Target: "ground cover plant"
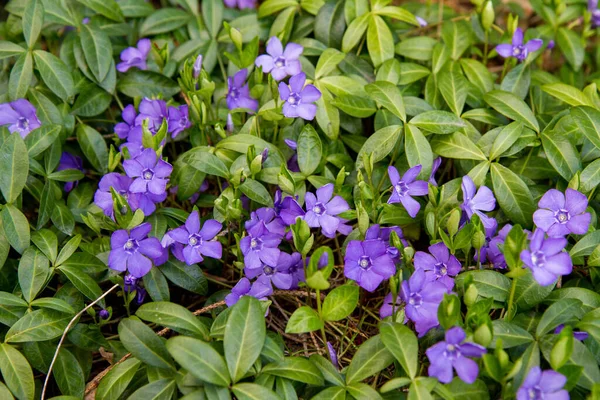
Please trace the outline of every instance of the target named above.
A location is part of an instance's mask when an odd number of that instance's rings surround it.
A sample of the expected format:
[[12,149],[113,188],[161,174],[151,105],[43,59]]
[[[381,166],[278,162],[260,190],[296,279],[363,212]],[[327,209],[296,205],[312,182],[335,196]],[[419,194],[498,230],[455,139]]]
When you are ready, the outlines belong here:
[[597,220],[600,177],[599,11],[597,1],[567,0],[498,1],[286,0],[9,0],[0,10],[0,399],[8,399],[420,399],[600,399],[600,233]]

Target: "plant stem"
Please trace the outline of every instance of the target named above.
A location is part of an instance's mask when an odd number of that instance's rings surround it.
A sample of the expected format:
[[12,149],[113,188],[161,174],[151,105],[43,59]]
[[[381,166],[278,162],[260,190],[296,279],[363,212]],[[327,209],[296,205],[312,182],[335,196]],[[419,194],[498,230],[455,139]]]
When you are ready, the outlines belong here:
[[516,291],[517,281],[518,277],[513,277],[512,279],[511,292],[510,290],[509,301],[507,307],[507,311],[504,317],[505,320],[510,321],[512,318],[512,310],[514,306],[514,299]]
[[323,343],[323,345],[329,357],[331,358],[331,354],[329,354],[329,347],[327,346],[327,342],[326,333],[324,327],[324,322],[322,316],[322,310],[321,301],[320,290],[316,288],[316,294],[317,310],[320,320],[321,318],[322,325],[320,329],[322,337]]

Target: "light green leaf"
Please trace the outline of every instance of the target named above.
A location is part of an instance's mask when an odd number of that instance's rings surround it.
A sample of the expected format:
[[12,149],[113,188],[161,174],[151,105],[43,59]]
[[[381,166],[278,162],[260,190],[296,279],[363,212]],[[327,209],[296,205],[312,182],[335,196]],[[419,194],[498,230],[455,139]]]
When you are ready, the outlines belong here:
[[45,285],[50,272],[50,264],[48,258],[40,251],[33,247],[29,247],[23,254],[19,263],[18,276],[21,289],[24,298],[28,303],[32,302]]
[[365,97],[346,95],[343,96],[338,96],[335,100],[331,101],[331,105],[332,104],[342,111],[351,116],[358,118],[366,118],[374,114],[377,110],[374,102],[370,99]]
[[600,111],[593,108],[583,106],[585,107],[578,107],[571,109],[571,116],[576,123],[579,129],[585,136],[596,148],[600,149]]
[[405,125],[405,153],[410,167],[413,167],[417,165],[421,165],[422,169],[419,175],[420,179],[428,180],[431,173],[433,162],[433,154],[429,142],[418,128],[409,123]]
[[575,107],[580,106],[593,106],[593,104],[587,96],[580,90],[570,85],[562,83],[554,83],[552,84],[547,84],[542,86],[543,91],[571,106]]
[[323,327],[323,321],[319,317],[316,311],[310,307],[306,306],[302,306],[294,311],[288,322],[286,326],[286,333],[300,333],[311,332],[319,329]]
[[438,88],[444,99],[452,111],[459,117],[462,113],[467,96],[468,90],[468,83],[464,76],[457,72],[449,71],[445,71],[440,73],[437,80]]
[[37,156],[43,152],[52,145],[59,135],[61,130],[61,126],[53,124],[45,124],[29,133],[25,138],[24,142],[28,150],[28,155],[32,158]]
[[356,161],[356,168],[359,169],[363,166],[364,155],[370,154],[374,163],[382,160],[393,151],[399,141],[402,130],[402,127],[397,125],[393,125],[378,130],[368,138],[359,151]]
[[386,61],[394,58],[394,43],[392,33],[384,20],[379,15],[373,15],[368,25],[367,34],[367,46],[369,54],[373,63],[376,68]]
[[4,141],[0,147],[0,175],[0,190],[5,200],[9,203],[15,202],[25,186],[29,169],[28,151],[25,142],[17,132],[8,136]]
[[26,2],[22,20],[23,30],[23,34],[30,50],[38,40],[44,21],[44,7],[41,0],[30,0]]
[[73,316],[48,309],[40,309],[28,313],[13,325],[6,334],[5,341],[8,343],[14,343],[31,342],[52,340],[62,335],[64,330]]
[[162,8],[152,13],[149,17],[145,19],[140,28],[140,36],[144,37],[173,31],[187,24],[191,20],[191,15],[184,10],[172,8]]
[[222,28],[224,5],[222,1],[205,1],[201,2],[202,11],[202,15],[207,28],[213,38],[216,38],[219,32],[219,30]]
[[345,318],[352,313],[358,304],[359,292],[358,286],[350,285],[343,285],[335,288],[328,294],[323,303],[322,310],[322,316],[325,321],[337,321]]
[[253,383],[240,383],[233,386],[231,390],[238,400],[279,400],[280,398],[276,393],[269,389],[263,386]]
[[27,52],[21,54],[12,68],[10,74],[8,88],[9,98],[14,101],[20,98],[25,98],[33,78],[33,58],[31,52]]
[[579,171],[581,171],[582,167],[580,157],[575,147],[568,137],[567,137],[560,132],[551,130],[552,131],[545,130],[541,135],[543,148],[549,162],[554,168],[564,179],[568,181]]
[[398,361],[409,377],[414,378],[418,372],[418,343],[416,335],[410,329],[403,325],[398,323],[384,324],[380,327],[381,334],[381,339],[386,347]]
[[419,114],[410,120],[411,124],[427,131],[440,135],[445,135],[453,133],[466,126],[465,122],[458,116],[446,111],[436,110],[426,111]]
[[119,337],[124,347],[134,356],[145,363],[157,367],[167,369],[174,369],[174,363],[167,350],[164,339],[159,337],[147,326],[142,322],[136,319],[126,318],[120,321],[118,328]]
[[448,135],[436,135],[430,142],[433,151],[443,157],[457,159],[468,159],[486,161],[488,161],[481,149],[474,144],[464,133],[458,131]]
[[498,158],[514,144],[520,137],[523,130],[523,123],[515,121],[504,127],[501,132],[497,135],[495,140],[490,151],[490,161]]
[[267,206],[273,206],[273,201],[271,196],[263,184],[251,178],[247,178],[239,187],[240,191],[244,194],[251,200],[255,201],[260,204]]
[[366,91],[370,96],[370,97],[383,107],[390,111],[404,122],[406,122],[406,111],[405,113],[403,98],[399,88],[395,85],[386,81],[378,81],[364,87]]
[[350,384],[355,382],[359,382],[373,375],[386,368],[394,362],[394,356],[384,345],[379,334],[370,338],[361,345],[355,354],[347,370],[346,377],[346,383]]
[[26,49],[10,41],[0,40],[0,60],[11,57],[19,55],[27,51]]
[[485,94],[484,97],[485,102],[500,113],[513,120],[523,122],[528,127],[537,132],[540,132],[539,124],[529,106],[522,100],[513,94],[511,93],[499,90],[494,90]]
[[4,343],[0,345],[0,370],[5,384],[16,398],[20,400],[33,400],[35,396],[35,385],[33,372],[26,358],[15,348],[8,344]]
[[209,344],[200,340],[189,337],[180,336],[169,339],[167,343],[167,349],[176,361],[180,365],[197,378],[203,381],[219,386],[223,386],[227,387],[231,382],[225,361],[221,355]]
[[[77,0],[78,2],[104,16],[107,18],[117,22],[124,22],[124,17],[123,12],[121,9],[121,5],[114,0]],[[139,14],[133,14],[129,10],[127,17],[139,17],[144,16]]]
[[324,384],[324,379],[320,371],[310,360],[299,357],[285,357],[282,361],[271,363],[264,366],[261,372],[280,377],[305,383],[310,385],[321,386]]
[[568,62],[572,66],[575,71],[579,70],[583,62],[585,54],[585,50],[584,41],[578,33],[563,27],[562,27],[557,30],[556,39],[557,43],[562,53]]
[[179,85],[175,82],[162,74],[152,71],[144,71],[131,68],[124,76],[120,78],[117,87],[118,90],[129,97],[153,97],[161,95],[166,99],[170,98],[180,91]]
[[357,46],[364,35],[371,20],[371,13],[365,13],[351,22],[344,34],[342,42],[342,51],[346,53],[350,52],[353,48]]
[[201,323],[199,319],[191,312],[184,307],[174,303],[166,302],[151,302],[143,305],[137,310],[136,315],[146,321],[152,322],[164,327],[168,327],[180,333],[197,337],[207,341],[210,340],[209,332],[205,325]]

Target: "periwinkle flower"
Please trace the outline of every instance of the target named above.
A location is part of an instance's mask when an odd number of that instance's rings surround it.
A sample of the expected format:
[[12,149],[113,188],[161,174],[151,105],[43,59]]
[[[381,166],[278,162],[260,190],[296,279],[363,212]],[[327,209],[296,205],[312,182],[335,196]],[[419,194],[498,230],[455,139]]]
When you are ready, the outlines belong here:
[[141,70],[146,70],[147,68],[146,60],[149,53],[151,49],[151,43],[150,39],[142,39],[137,42],[137,47],[130,47],[122,51],[120,55],[121,62],[117,64],[116,68],[118,71],[123,73],[129,70],[130,68],[135,67]]
[[357,282],[359,286],[372,293],[380,285],[382,281],[390,278],[396,272],[396,268],[393,259],[387,252],[387,247],[383,241],[377,240],[369,240],[363,241],[353,240],[348,243],[344,260],[345,261],[344,274],[347,278],[351,279]]
[[474,213],[478,215],[486,231],[486,236],[492,236],[497,227],[497,222],[495,219],[484,214],[483,211],[489,212],[495,208],[496,202],[495,198],[491,190],[485,186],[481,186],[478,191],[472,179],[466,174],[462,179],[463,202],[460,206],[470,221]]
[[300,117],[306,120],[313,120],[317,111],[317,107],[314,103],[321,97],[321,92],[313,85],[309,84],[305,86],[306,76],[303,72],[290,77],[289,86],[282,82],[279,85],[280,98],[285,101],[282,110],[285,117],[290,118]]
[[591,221],[591,214],[586,211],[588,203],[587,197],[574,189],[568,188],[564,194],[556,189],[550,189],[543,195],[538,204],[539,209],[533,214],[533,219],[536,226],[547,233],[551,237],[558,237],[565,236],[571,233],[582,235],[587,232]]
[[304,210],[302,208],[297,201],[297,199],[291,196],[287,196],[282,198],[281,192],[282,191],[278,190],[275,195],[274,202],[274,210],[276,214],[286,227],[292,225],[297,221],[298,218],[303,218],[305,214]]
[[138,287],[136,290],[136,297],[135,301],[137,305],[140,305],[144,303],[147,293],[146,289],[142,287],[138,286]]
[[305,271],[304,273],[305,266],[301,254],[297,252],[291,253],[290,266],[288,271],[292,278],[292,284],[290,289],[295,289],[299,287],[299,282],[305,282]]
[[100,319],[105,320],[107,320],[110,316],[109,310],[103,309],[101,311],[100,309],[99,315]]
[[210,219],[204,222],[201,227],[199,213],[195,209],[188,217],[184,225],[169,232],[170,237],[177,242],[185,246],[183,249],[183,255],[187,265],[192,265],[203,261],[203,256],[219,259],[222,257],[222,244],[217,240],[213,240],[222,228],[222,224],[214,219]]
[[[73,155],[68,152],[63,152],[60,159],[59,164],[56,170],[59,171],[70,169],[80,170],[78,171],[84,172],[83,166],[83,162],[81,157]],[[64,186],[65,192],[69,192],[75,187],[76,187],[79,181],[72,182],[66,182]]]
[[428,182],[434,186],[438,186],[437,182],[435,178],[435,175],[440,166],[442,161],[442,157],[437,157],[433,162],[432,166],[432,170]]
[[454,280],[452,277],[457,275],[460,271],[462,267],[459,261],[455,256],[451,254],[446,246],[442,241],[429,247],[429,254],[422,251],[415,252],[414,261],[415,268],[425,271],[426,278],[431,281],[438,281],[444,284],[450,292],[454,286]]
[[395,305],[393,299],[393,295],[390,291],[385,297],[382,305],[380,309],[380,318],[383,319],[392,315],[395,310],[399,310],[402,304],[402,300],[400,295],[396,296]]
[[112,187],[115,191],[126,199],[129,199],[129,188],[133,179],[117,173],[108,173],[102,177],[99,183],[98,188],[94,196],[94,203],[103,210],[104,214],[112,218],[114,214],[113,200],[110,188]]
[[447,287],[442,283],[437,281],[428,281],[424,270],[416,269],[408,281],[403,281],[400,292],[402,300],[405,304],[405,314],[407,318],[414,322],[417,333],[421,337],[426,334],[429,330],[435,327],[439,324],[437,313],[439,306],[445,294],[448,293]]
[[521,259],[532,272],[534,279],[542,286],[547,286],[556,281],[559,276],[571,274],[572,270],[572,261],[568,253],[563,251],[568,241],[564,238],[545,238],[545,232],[540,229],[536,229],[530,238],[529,249],[523,250],[520,255]]
[[542,371],[539,366],[534,366],[529,371],[521,386],[517,392],[517,400],[568,400],[570,397],[568,391],[563,389],[567,381],[565,376],[552,370],[548,370]]
[[175,240],[171,234],[172,230],[168,232],[166,232],[161,240],[161,245],[163,248],[163,255],[155,260],[155,265],[161,265],[165,263],[168,259],[169,255],[169,250],[178,260],[182,262],[186,262],[185,257],[183,253],[184,245]]
[[554,40],[550,40],[548,43],[547,48],[547,50],[552,50],[555,46],[555,42]]
[[441,382],[446,384],[451,382],[453,378],[453,370],[455,370],[459,378],[464,382],[468,384],[474,383],[478,376],[479,370],[477,363],[469,358],[475,357],[479,358],[488,351],[482,346],[474,343],[465,342],[466,336],[464,331],[461,327],[455,326],[446,331],[445,336],[445,341],[438,342],[427,350],[426,354],[430,362],[428,372],[429,376],[435,377]]
[[227,132],[232,133],[233,133],[234,129],[234,125],[232,117],[230,113],[228,113],[226,123],[226,128]]
[[239,8],[240,10],[247,9],[255,9],[257,6],[257,0],[224,0],[224,4],[229,8]]
[[277,262],[273,265],[263,264],[258,268],[252,268],[248,265],[245,266],[244,271],[246,276],[251,279],[261,276],[265,276],[269,281],[279,289],[286,290],[290,289],[294,283],[294,278],[289,271],[293,261],[291,255],[284,252],[280,252]]
[[178,107],[172,106],[168,108],[168,132],[171,133],[171,137],[174,138],[180,133],[184,130],[189,128],[192,125],[189,119],[188,105],[182,105]]
[[506,261],[504,255],[500,249],[500,245],[503,245],[505,241],[508,234],[512,228],[512,224],[506,224],[498,233],[498,234],[490,240],[486,250],[486,256],[488,261],[496,268],[503,269],[507,267]]
[[237,303],[242,296],[251,296],[261,300],[266,300],[266,297],[272,294],[273,292],[272,286],[270,280],[264,275],[259,277],[254,283],[251,283],[249,279],[245,277],[241,278],[238,282],[232,289],[230,294],[225,297],[225,302],[229,308],[230,307]]
[[158,158],[154,149],[148,148],[135,158],[123,161],[123,165],[128,177],[135,178],[128,190],[133,193],[148,193],[156,195],[161,195],[166,193],[166,186],[173,168],[170,164]]
[[408,246],[408,242],[404,238],[403,233],[401,228],[397,226],[389,227],[382,227],[378,224],[370,226],[367,230],[365,234],[365,240],[379,240],[383,242],[386,246],[386,252],[396,261],[400,257],[400,253],[398,249],[390,244],[390,235],[393,230],[397,235],[405,247]]
[[598,8],[598,0],[588,0],[588,2],[587,6],[588,10],[591,14],[591,23],[592,27],[596,28],[600,26],[600,11]]
[[246,266],[251,269],[261,268],[263,264],[272,265],[276,265],[278,261],[280,253],[278,246],[282,239],[281,235],[269,232],[264,223],[258,223],[248,230],[248,235],[244,237],[240,240],[240,247],[244,256],[244,262]]
[[123,122],[116,124],[114,130],[117,135],[120,139],[127,139],[131,135],[135,138],[139,138],[139,141],[141,141],[142,133],[142,129],[141,125],[137,125],[136,122],[137,113],[135,107],[131,104],[124,108],[122,114]]
[[258,109],[258,101],[254,99],[250,96],[249,87],[245,82],[248,74],[248,70],[244,68],[236,73],[233,77],[228,77],[228,91],[226,100],[229,110],[240,108],[248,109],[256,112]]
[[284,236],[286,227],[282,220],[278,217],[275,210],[271,208],[264,207],[252,212],[250,216],[250,220],[245,222],[245,229],[248,230],[257,224],[263,223],[269,232],[274,233],[281,236]]
[[388,173],[392,186],[392,193],[388,201],[389,204],[400,202],[412,218],[415,218],[419,211],[421,206],[412,196],[423,196],[428,194],[428,183],[424,181],[416,179],[422,169],[422,165],[417,165],[406,171],[406,172],[401,178],[398,171],[394,166],[388,166]]
[[199,54],[195,60],[193,66],[193,75],[194,79],[198,79],[202,69],[203,58],[202,54]]
[[300,172],[297,155],[297,142],[290,139],[284,139],[285,144],[291,149],[292,149],[294,153],[293,154],[287,162],[287,168],[292,172]]
[[[159,130],[164,120],[169,118],[169,111],[165,101],[163,100],[155,100],[144,98],[139,105],[139,113],[135,119],[135,125],[142,126],[143,120],[148,120],[148,128],[154,135]],[[138,141],[136,137],[134,140],[141,142],[141,135]]]
[[497,53],[504,58],[514,57],[521,62],[525,60],[530,52],[534,52],[538,50],[542,47],[543,43],[542,39],[534,39],[530,40],[526,43],[523,43],[524,34],[521,28],[517,28],[514,33],[512,39],[512,44],[499,44],[496,48]]
[[334,185],[330,183],[323,186],[316,191],[316,196],[312,193],[308,192],[305,196],[306,208],[306,212],[304,218],[309,227],[313,228],[320,227],[323,235],[330,238],[334,238],[337,231],[346,235],[350,233],[352,228],[344,224],[346,221],[337,216],[339,214],[345,211],[349,210],[349,204],[340,196],[333,196]]
[[277,82],[288,76],[293,76],[301,72],[301,66],[299,58],[303,51],[303,46],[295,43],[288,43],[284,51],[281,41],[275,35],[268,40],[266,48],[267,54],[258,56],[254,64],[258,67],[262,67],[263,72],[270,73]]
[[[582,341],[586,340],[589,336],[587,332],[581,331],[573,331],[573,337],[577,340]],[[565,327],[565,325],[564,324],[560,324],[555,328],[554,333],[555,334],[560,334]]]
[[108,260],[108,266],[112,269],[122,272],[127,270],[132,275],[137,278],[141,278],[149,272],[152,267],[152,260],[162,255],[162,247],[158,239],[153,237],[147,238],[152,228],[151,223],[144,223],[132,229],[129,233],[125,230],[118,230],[113,233],[111,237],[111,249]]
[[415,17],[417,21],[418,22],[420,27],[426,27],[428,24],[426,20],[421,17],[417,16]]
[[130,274],[126,274],[123,279],[124,281],[124,292],[129,293],[137,289],[138,285],[138,278]]
[[328,341],[327,344],[328,351],[331,363],[333,364],[336,369],[339,369],[339,365],[337,353],[334,348],[332,344]]
[[18,99],[12,102],[0,104],[0,126],[7,126],[10,133],[18,132],[21,137],[25,138],[31,131],[40,127],[41,123],[37,116],[35,107],[26,99]]

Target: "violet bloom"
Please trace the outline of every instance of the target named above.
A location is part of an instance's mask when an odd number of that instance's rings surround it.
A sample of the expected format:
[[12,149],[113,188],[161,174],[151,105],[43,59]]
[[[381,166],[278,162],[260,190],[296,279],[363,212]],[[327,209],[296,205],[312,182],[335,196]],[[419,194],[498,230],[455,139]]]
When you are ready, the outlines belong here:
[[423,196],[428,194],[428,183],[424,181],[416,179],[422,169],[422,165],[417,165],[406,171],[406,172],[401,178],[398,171],[394,166],[388,166],[388,173],[392,186],[392,193],[388,201],[389,204],[400,202],[412,218],[415,218],[419,211],[421,206],[412,196]]
[[120,139],[127,139],[131,133],[134,138],[138,138],[141,143],[142,129],[141,125],[137,125],[136,122],[137,112],[134,106],[130,104],[123,109],[122,116],[124,122],[119,123],[115,125],[114,131]]
[[568,400],[570,397],[568,391],[563,389],[567,381],[565,376],[552,370],[548,370],[542,371],[539,366],[534,366],[529,371],[527,376],[519,389],[518,388],[516,400],[541,400],[545,399],[558,400]]
[[242,296],[251,296],[261,300],[266,300],[267,296],[271,295],[273,291],[271,283],[266,276],[261,276],[252,284],[249,279],[245,277],[241,278],[238,282],[232,289],[230,294],[225,297],[225,302],[229,308],[230,307],[237,303]]
[[292,262],[292,258],[288,253],[280,252],[277,262],[272,265],[267,264],[263,264],[258,268],[252,268],[248,265],[245,266],[244,271],[245,274],[248,278],[253,279],[260,276],[264,276],[278,288],[278,289],[287,290],[291,288],[294,282],[294,277],[291,275],[289,270]]
[[285,144],[291,149],[295,152],[294,153],[291,158],[287,161],[287,168],[292,172],[300,172],[297,155],[297,142],[290,139],[284,139]]
[[455,326],[446,331],[445,336],[445,341],[438,342],[427,350],[426,354],[430,362],[428,372],[429,376],[435,377],[441,382],[446,384],[451,382],[453,378],[453,370],[455,370],[459,378],[464,382],[470,384],[474,383],[478,376],[479,370],[477,363],[468,357],[480,357],[487,352],[483,346],[473,343],[465,342],[466,336],[464,331],[461,327]]
[[123,166],[128,176],[135,179],[132,183],[129,189],[132,193],[148,193],[156,195],[161,195],[166,193],[166,186],[173,168],[170,164],[158,158],[154,149],[147,148],[140,155],[132,159],[123,161]]
[[[60,171],[70,169],[80,170],[78,171],[84,172],[83,166],[83,162],[81,157],[73,155],[68,152],[63,152],[60,159],[59,164],[56,171]],[[76,187],[79,181],[72,182],[66,182],[64,186],[65,192],[69,192],[75,187]]]
[[306,206],[306,213],[304,218],[310,228],[321,227],[323,235],[330,238],[334,238],[337,231],[347,236],[351,232],[352,228],[344,224],[346,221],[336,216],[345,211],[349,210],[349,204],[340,196],[333,197],[334,185],[330,183],[323,186],[316,191],[316,196],[312,193],[308,192],[305,196]]
[[565,194],[555,189],[551,189],[546,192],[540,200],[538,204],[539,209],[533,214],[533,219],[536,226],[547,233],[551,237],[558,237],[565,236],[571,233],[582,235],[587,232],[591,221],[591,214],[586,211],[588,203],[587,197],[578,191],[568,188]]
[[380,318],[383,319],[392,315],[394,310],[398,311],[402,304],[402,300],[400,295],[397,296],[395,304],[394,305],[393,299],[393,295],[390,291],[385,297],[382,305],[380,309]]
[[334,348],[332,344],[328,341],[327,344],[328,351],[331,363],[333,364],[336,369],[339,369],[339,365],[337,353]]
[[374,224],[368,228],[365,234],[365,240],[379,240],[383,242],[386,246],[386,252],[396,261],[399,259],[400,255],[399,249],[391,245],[390,244],[390,236],[392,231],[396,232],[397,235],[405,247],[408,246],[408,242],[404,239],[402,230],[399,226],[387,227],[382,227],[378,224]]
[[498,233],[498,234],[490,240],[488,246],[486,250],[486,256],[488,261],[496,268],[503,269],[507,267],[506,261],[504,255],[500,249],[500,245],[503,245],[505,241],[508,234],[512,228],[512,224],[506,224]]
[[25,138],[31,131],[40,127],[41,123],[37,116],[35,107],[26,99],[18,99],[12,102],[0,104],[0,126],[7,126],[10,133],[18,132],[22,138]]
[[233,121],[232,117],[230,113],[228,113],[226,123],[226,128],[227,132],[232,133],[233,133],[235,127]]
[[193,211],[188,217],[184,225],[171,231],[169,234],[175,241],[185,246],[183,250],[184,259],[187,265],[195,264],[203,261],[203,256],[219,259],[222,257],[222,246],[220,242],[216,240],[212,240],[222,230],[222,224],[214,219],[206,220],[201,228],[200,219],[198,211]]
[[344,260],[345,261],[344,274],[347,278],[351,279],[357,282],[359,286],[372,293],[380,285],[382,281],[390,278],[397,271],[393,260],[387,252],[387,247],[383,241],[375,240],[369,240],[363,241],[353,240],[348,243]]
[[186,262],[185,257],[183,253],[184,245],[176,241],[171,234],[172,231],[165,233],[161,241],[161,245],[164,249],[163,256],[155,260],[155,264],[158,265],[164,264],[168,259],[169,254],[169,250],[178,260],[182,262]]
[[261,268],[263,264],[272,265],[276,265],[278,261],[280,253],[278,246],[282,239],[281,235],[270,233],[267,229],[264,223],[260,222],[248,230],[248,235],[244,237],[240,240],[240,247],[244,256],[244,263],[249,269]]
[[591,14],[591,23],[592,27],[596,28],[600,26],[600,10],[598,10],[598,0],[588,0],[588,10]]
[[240,108],[248,109],[256,112],[258,109],[258,101],[254,99],[250,96],[249,87],[245,82],[248,74],[248,70],[244,68],[236,73],[233,77],[228,77],[228,91],[226,100],[229,110]]
[[100,319],[105,320],[107,320],[110,316],[109,310],[103,309],[101,311],[100,309],[99,315]]
[[292,76],[289,80],[289,85],[282,82],[279,85],[280,98],[285,101],[282,110],[285,117],[290,118],[300,117],[306,120],[313,120],[316,114],[317,107],[314,103],[321,97],[321,92],[313,85],[309,84],[305,86],[306,76],[303,72]]
[[[589,336],[587,332],[581,331],[573,331],[573,337],[577,340],[582,341],[586,340]],[[564,324],[559,324],[554,331],[554,334],[559,334],[561,333],[565,326]]]
[[281,41],[275,35],[268,40],[266,48],[267,54],[257,57],[255,64],[258,67],[262,67],[263,72],[270,73],[277,82],[288,76],[293,76],[301,72],[301,66],[299,58],[303,51],[303,46],[295,43],[288,43],[284,51]]
[[143,304],[146,297],[147,293],[146,289],[140,286],[138,286],[136,290],[136,298],[135,300],[137,305],[139,305]]
[[422,269],[425,273],[427,279],[431,281],[438,281],[442,283],[447,287],[448,291],[452,290],[454,286],[454,280],[452,277],[457,275],[462,268],[460,263],[456,257],[450,253],[444,242],[440,242],[428,247],[430,254],[420,251],[415,252],[414,263],[416,269]]
[[517,28],[514,33],[512,39],[512,44],[499,44],[496,48],[497,53],[504,58],[514,57],[521,62],[525,60],[530,52],[534,52],[538,50],[542,47],[543,43],[542,39],[533,39],[524,44],[523,41],[524,35],[521,28]]
[[415,17],[420,26],[420,27],[424,27],[428,25],[427,21],[424,19],[418,16]]
[[427,333],[432,328],[436,327],[439,323],[437,316],[438,308],[444,296],[448,292],[447,288],[443,283],[435,281],[427,281],[424,270],[416,269],[408,281],[403,281],[400,292],[402,300],[406,305],[405,310],[406,318],[414,322],[417,333],[421,337]]
[[290,289],[297,289],[300,282],[305,282],[305,266],[303,262],[301,254],[297,252],[291,254],[290,266],[289,267],[288,272],[292,277],[292,284]]
[[229,8],[233,8],[237,7],[241,10],[246,9],[255,9],[257,6],[257,0],[224,0],[224,4]]
[[192,125],[189,119],[188,106],[186,105],[182,105],[178,107],[172,106],[168,108],[168,132],[171,133],[171,137],[174,138],[180,133],[184,130],[189,128]]
[[[169,112],[165,100],[152,100],[144,98],[139,105],[139,113],[135,119],[135,125],[142,126],[143,121],[147,119],[148,121],[148,128],[154,135],[159,130],[164,120],[169,118]],[[141,143],[141,129],[139,138],[129,138]]]
[[460,206],[470,221],[474,213],[478,215],[486,231],[486,236],[492,236],[497,227],[497,222],[495,219],[484,214],[483,211],[491,211],[495,208],[496,202],[495,198],[491,190],[487,186],[482,186],[477,190],[473,180],[466,174],[462,179],[463,202]]
[[127,294],[137,289],[138,283],[137,285],[138,280],[139,279],[130,274],[126,274],[123,279],[124,281],[124,290]]
[[137,278],[141,278],[149,272],[152,267],[152,259],[160,257],[162,253],[162,247],[158,239],[153,237],[148,238],[148,235],[152,228],[151,223],[143,223],[130,231],[129,233],[125,230],[118,230],[113,233],[111,237],[111,249],[108,260],[108,266],[112,269],[122,272],[127,270],[132,275]]
[[542,286],[547,286],[555,282],[558,277],[564,275],[569,275],[572,271],[572,261],[568,253],[563,251],[568,241],[564,238],[550,238],[544,239],[545,235],[544,231],[540,229],[536,229],[530,239],[529,249],[523,250],[520,255],[521,260],[524,262],[527,268],[531,269],[534,279]]
[[555,46],[555,42],[554,40],[550,40],[548,43],[547,48],[547,50],[552,50]]
[[130,195],[129,190],[132,180],[131,178],[117,173],[108,173],[102,177],[99,183],[98,188],[94,196],[94,203],[103,210],[104,214],[112,218],[114,214],[113,201],[112,194],[110,190],[111,187],[119,194],[128,200]]
[[281,191],[277,190],[274,197],[274,211],[278,216],[285,226],[289,226],[295,224],[298,218],[303,218],[305,214],[304,210],[302,208],[297,201],[297,199],[291,196],[287,196],[282,199]]
[[202,69],[203,58],[202,54],[198,55],[194,62],[193,67],[193,75],[194,79],[198,79]]
[[432,170],[428,182],[434,186],[438,186],[437,182],[435,178],[435,175],[440,166],[442,161],[442,157],[437,157],[433,162],[432,166]]
[[137,47],[130,47],[122,51],[120,55],[121,62],[117,64],[116,68],[118,71],[123,73],[129,70],[130,68],[135,67],[141,70],[146,70],[147,68],[146,60],[149,53],[151,49],[151,43],[150,39],[142,39],[137,42]]
[[258,209],[250,214],[250,220],[245,222],[245,229],[249,230],[255,225],[263,222],[265,226],[270,233],[274,233],[281,236],[284,236],[286,227],[282,220],[278,218],[275,210],[271,208],[264,207]]

